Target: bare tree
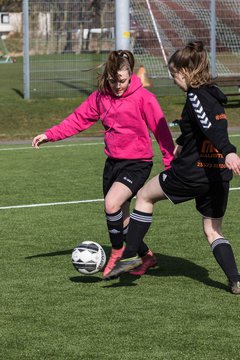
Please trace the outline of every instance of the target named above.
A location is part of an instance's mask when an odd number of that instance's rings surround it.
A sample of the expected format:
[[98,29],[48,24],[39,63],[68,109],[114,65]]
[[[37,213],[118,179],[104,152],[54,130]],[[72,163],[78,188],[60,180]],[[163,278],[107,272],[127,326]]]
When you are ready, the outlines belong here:
[[22,0],[0,0],[0,12],[21,12],[22,10]]

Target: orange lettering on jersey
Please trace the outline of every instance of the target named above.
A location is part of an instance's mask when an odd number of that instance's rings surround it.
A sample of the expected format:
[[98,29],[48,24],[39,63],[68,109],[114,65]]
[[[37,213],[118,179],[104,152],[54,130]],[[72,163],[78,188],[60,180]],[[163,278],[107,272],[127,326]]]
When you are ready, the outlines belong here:
[[213,145],[209,140],[204,140],[202,144],[201,152],[200,156],[206,158],[223,158],[223,155],[219,153],[219,152]]
[[209,140],[204,140],[202,144],[201,154],[202,153],[211,153],[215,152],[218,153],[218,151]]
[[225,113],[221,114],[217,114],[215,117],[215,118],[217,121],[220,120],[224,119],[227,120],[227,117]]

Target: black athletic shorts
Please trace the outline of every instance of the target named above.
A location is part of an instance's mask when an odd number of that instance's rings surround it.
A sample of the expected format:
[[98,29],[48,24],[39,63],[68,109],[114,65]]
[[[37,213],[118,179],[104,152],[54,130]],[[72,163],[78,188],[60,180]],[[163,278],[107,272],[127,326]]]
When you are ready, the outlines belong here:
[[192,184],[190,180],[189,183],[183,182],[172,174],[171,168],[159,174],[159,181],[162,189],[166,196],[175,204],[181,203],[190,200],[195,199],[196,204],[196,208],[204,217],[215,218],[220,218],[224,216],[226,209],[228,200],[229,188],[229,181],[222,182],[206,183],[201,184],[193,183]]
[[103,175],[103,192],[105,197],[114,182],[119,182],[124,184],[130,189],[132,193],[132,198],[136,195],[138,191],[144,184],[148,178],[150,174],[151,170],[153,164],[152,161],[126,160],[119,160],[108,158],[106,159]]

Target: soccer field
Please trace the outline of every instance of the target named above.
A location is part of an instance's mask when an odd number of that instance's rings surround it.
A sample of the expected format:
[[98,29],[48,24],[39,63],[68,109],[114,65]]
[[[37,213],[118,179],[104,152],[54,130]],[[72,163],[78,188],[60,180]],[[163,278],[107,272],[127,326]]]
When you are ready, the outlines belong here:
[[[109,285],[101,280],[101,272],[87,277],[76,272],[71,263],[71,251],[80,241],[91,240],[100,243],[108,255],[110,250],[103,209],[102,192],[102,172],[105,159],[102,141],[81,141],[61,142],[42,146],[38,152],[29,145],[0,146],[1,170],[1,202],[0,207],[1,229],[1,281],[0,358],[6,360],[26,359],[33,360],[158,360],[239,360],[238,345],[240,336],[239,319],[239,306],[240,298],[229,293],[225,276],[216,263],[202,233],[200,216],[195,210],[194,201],[175,206],[167,201],[158,203],[155,207],[153,223],[146,240],[158,257],[159,266],[142,277],[135,277],[127,274]],[[231,186],[228,209],[223,226],[224,235],[231,241],[240,270],[239,212],[240,194],[240,177],[234,176]],[[156,155],[151,177],[159,172],[161,158],[155,142],[154,144]],[[233,134],[230,141],[240,149],[240,134]]]

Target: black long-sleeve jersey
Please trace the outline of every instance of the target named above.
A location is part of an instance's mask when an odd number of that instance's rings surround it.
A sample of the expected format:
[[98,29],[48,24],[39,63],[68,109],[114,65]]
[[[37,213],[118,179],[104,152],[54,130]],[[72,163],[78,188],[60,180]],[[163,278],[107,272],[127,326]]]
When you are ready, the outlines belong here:
[[182,117],[179,123],[180,127],[182,133],[176,142],[183,147],[179,157],[172,162],[172,170],[176,177],[183,182],[198,183],[205,183],[231,180],[232,176],[232,172],[226,168],[225,161],[225,156],[230,153],[236,152],[235,146],[231,144],[228,137],[227,124],[227,117],[224,109],[224,105],[227,101],[226,97],[217,86],[204,85],[198,88],[190,88],[187,93],[187,99],[182,113]]

